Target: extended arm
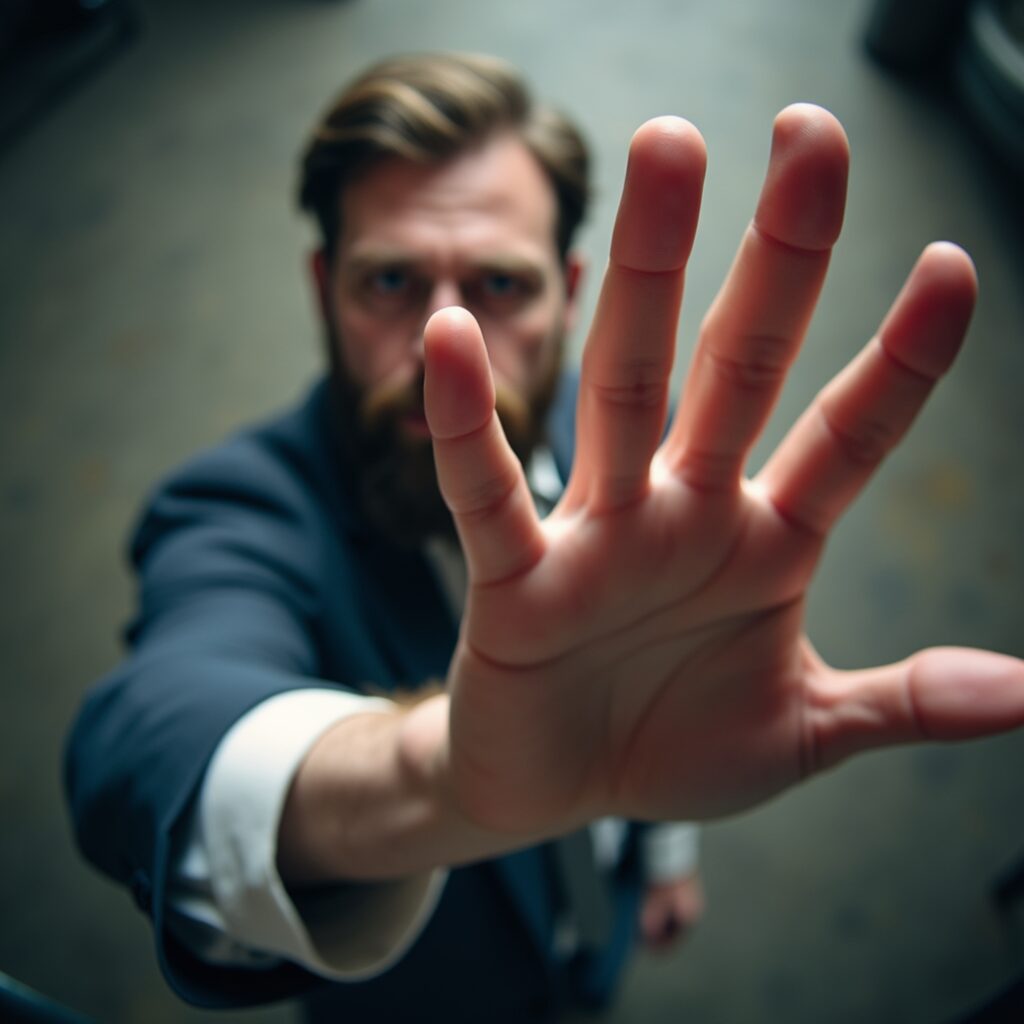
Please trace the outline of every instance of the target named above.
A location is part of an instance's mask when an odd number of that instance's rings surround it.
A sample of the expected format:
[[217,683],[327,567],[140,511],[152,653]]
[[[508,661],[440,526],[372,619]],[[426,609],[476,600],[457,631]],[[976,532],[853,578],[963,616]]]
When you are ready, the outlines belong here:
[[[258,1002],[310,984],[308,975],[286,965],[257,973],[232,968],[236,957],[221,958],[218,972],[194,958],[208,943],[180,943],[182,913],[201,925],[216,920],[235,943],[308,963],[293,951],[319,941],[315,929],[262,942],[274,928],[266,909],[273,902],[278,918],[296,917],[286,898],[274,899],[275,796],[288,781],[288,751],[352,708],[387,710],[390,703],[352,695],[351,689],[367,678],[386,685],[417,682],[416,667],[383,662],[378,642],[367,635],[354,595],[374,597],[374,590],[355,583],[364,569],[331,542],[336,530],[348,526],[347,506],[323,501],[329,482],[330,436],[323,428],[322,388],[294,413],[202,456],[158,490],[136,537],[133,552],[140,576],[141,610],[129,634],[133,651],[87,698],[69,741],[66,766],[69,796],[80,845],[98,867],[130,887],[140,907],[152,915],[162,964],[174,987],[192,1002]],[[264,718],[272,710],[270,726],[256,731],[257,757],[244,754],[242,771],[231,769],[237,727]],[[429,883],[426,874],[405,888],[406,920],[412,921]],[[377,938],[330,964],[379,959],[386,946]],[[291,726],[296,701],[306,718],[297,735]],[[378,886],[378,900],[398,900],[397,888]],[[363,919],[348,905],[337,910],[339,920]],[[427,655],[420,653],[421,671],[436,671]],[[219,828],[203,828],[204,810]],[[401,566],[403,582],[418,576]],[[200,858],[187,857],[196,842]],[[328,611],[332,630],[323,632]],[[257,891],[261,876],[269,890]]]

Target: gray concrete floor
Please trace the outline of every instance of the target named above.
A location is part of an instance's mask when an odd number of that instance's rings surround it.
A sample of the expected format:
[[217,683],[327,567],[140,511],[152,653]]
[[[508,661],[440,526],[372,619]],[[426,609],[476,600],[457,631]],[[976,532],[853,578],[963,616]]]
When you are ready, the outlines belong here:
[[[466,48],[498,52],[524,67],[542,93],[579,115],[597,149],[600,198],[583,241],[600,268],[630,131],[649,115],[678,111],[702,127],[711,151],[707,195],[680,334],[681,364],[753,206],[775,111],[797,98],[825,103],[846,123],[854,154],[848,222],[808,345],[766,439],[768,444],[872,330],[922,244],[953,237],[974,254],[983,292],[969,347],[908,440],[834,537],[815,587],[809,628],[823,655],[842,666],[882,662],[937,642],[990,646],[1022,655],[1024,464],[1022,233],[972,137],[943,106],[906,90],[870,65],[859,50],[863,5],[796,0],[471,3],[404,0],[142,3],[143,35],[0,160],[0,545],[5,583],[0,629],[0,969],[102,1021],[205,1021],[208,1016],[177,1003],[158,978],[147,925],[126,896],[81,864],[72,846],[58,785],[61,739],[85,687],[114,662],[132,591],[120,558],[124,536],[141,496],[158,475],[199,446],[293,397],[318,368],[318,339],[301,265],[311,235],[290,208],[294,153],[325,98],[370,58],[399,49]],[[1021,968],[1022,948],[990,912],[985,889],[994,872],[1024,851],[1022,735],[959,746],[888,752],[851,764],[754,813],[707,828],[704,850],[710,905],[705,925],[679,954],[636,962],[612,1021],[944,1021]],[[289,1020],[286,1009],[219,1019]]]

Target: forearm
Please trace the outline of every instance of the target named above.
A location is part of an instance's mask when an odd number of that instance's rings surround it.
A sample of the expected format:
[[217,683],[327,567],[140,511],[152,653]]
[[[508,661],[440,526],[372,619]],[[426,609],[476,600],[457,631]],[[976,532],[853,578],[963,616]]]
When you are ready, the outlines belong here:
[[330,688],[312,688],[276,695],[247,712],[223,737],[208,767],[192,814],[182,821],[169,876],[164,919],[178,938],[202,960],[213,965],[252,967],[282,961],[296,963],[323,977],[345,981],[376,976],[396,961],[419,935],[433,911],[445,879],[445,871],[421,871],[396,880],[372,884],[286,886],[277,867],[278,832],[288,792],[302,763],[324,733],[351,717],[389,716],[395,708],[391,701]]
[[482,829],[460,813],[448,791],[446,766],[448,697],[440,694],[413,707],[350,716],[325,732],[303,761],[290,788],[279,826],[277,864],[282,878],[290,888],[342,880],[368,881],[401,878],[439,867],[469,862],[529,843],[534,837],[513,837]]

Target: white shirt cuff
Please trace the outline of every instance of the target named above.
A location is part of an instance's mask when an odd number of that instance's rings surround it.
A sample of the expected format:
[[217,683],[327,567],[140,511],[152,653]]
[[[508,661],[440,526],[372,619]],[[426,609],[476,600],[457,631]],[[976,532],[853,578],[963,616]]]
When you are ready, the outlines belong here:
[[377,975],[397,961],[419,935],[438,902],[447,874],[443,869],[397,881],[344,883],[295,899],[286,889],[275,866],[279,821],[292,779],[309,750],[326,730],[346,717],[367,712],[385,712],[394,707],[389,701],[336,690],[306,689],[279,694],[261,703],[236,722],[220,742],[204,778],[198,806],[199,847],[183,857],[193,875],[197,860],[205,859],[209,874],[209,885],[224,931],[240,945],[291,960],[322,976],[339,980],[356,980]]
[[654,825],[644,832],[641,841],[641,850],[646,880],[655,884],[671,881],[689,876],[697,870],[699,858],[699,826],[689,823],[673,823]]

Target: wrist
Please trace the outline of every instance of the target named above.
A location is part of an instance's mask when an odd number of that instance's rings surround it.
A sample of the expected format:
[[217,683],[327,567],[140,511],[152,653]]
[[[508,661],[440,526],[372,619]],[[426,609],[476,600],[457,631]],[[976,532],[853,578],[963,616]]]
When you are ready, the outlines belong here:
[[501,853],[529,841],[498,832],[476,822],[460,803],[452,777],[449,738],[449,698],[446,693],[433,696],[403,712],[397,739],[397,753],[399,768],[408,791],[416,794],[425,835],[434,839],[436,866],[453,866]]
[[395,767],[412,791],[418,793],[428,805],[432,805],[438,818],[443,817],[450,790],[448,783],[448,739],[449,701],[448,694],[435,695],[410,707],[401,709],[395,737]]
[[337,881],[367,881],[403,878],[441,867],[470,862],[525,844],[477,826],[462,812],[453,796],[448,753],[448,695],[439,693],[415,705],[353,716],[328,730],[312,748],[293,779],[279,824],[277,862],[282,877],[290,887]]
[[327,729],[307,753],[294,776],[279,821],[277,837],[277,865],[283,881],[290,887],[374,877],[374,833],[387,827],[388,820],[394,813],[387,796],[397,793],[395,741],[402,712],[391,708],[366,714],[353,715]]

